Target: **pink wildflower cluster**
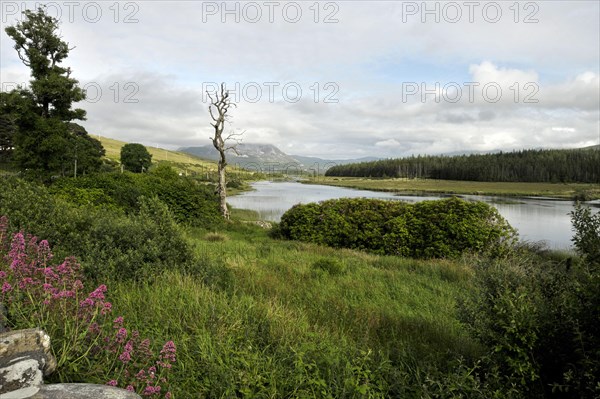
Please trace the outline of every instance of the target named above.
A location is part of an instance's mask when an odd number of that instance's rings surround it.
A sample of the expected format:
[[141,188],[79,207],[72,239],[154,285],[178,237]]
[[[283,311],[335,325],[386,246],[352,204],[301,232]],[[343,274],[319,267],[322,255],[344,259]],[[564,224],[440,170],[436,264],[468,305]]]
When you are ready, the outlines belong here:
[[[85,295],[81,268],[74,258],[68,258],[58,265],[51,265],[53,256],[48,242],[19,232],[9,238],[7,217],[0,217],[0,301],[9,309],[9,317],[4,322],[10,326],[19,328],[42,327],[52,336],[57,348],[64,348],[60,341],[70,343],[64,353],[58,353],[59,369],[71,367],[75,370],[90,364],[89,360],[94,360],[107,367],[92,367],[87,377],[106,381],[105,375],[118,376],[108,381],[108,385],[119,386],[147,397],[171,397],[171,393],[162,387],[168,386],[166,375],[176,360],[176,348],[172,341],[167,342],[157,357],[152,353],[150,339],[140,339],[139,331],[127,331],[122,315],[111,321],[112,304],[106,300],[107,285],[102,285]],[[74,364],[74,359],[87,360],[81,365]],[[94,370],[101,370],[100,375],[94,374]]]
[[137,392],[146,397],[160,397],[164,394],[164,398],[170,398],[172,394],[163,388],[168,383],[165,375],[171,368],[176,359],[176,347],[172,341],[167,342],[161,350],[157,360],[151,348],[150,339],[141,339],[139,332],[134,330],[130,332],[124,327],[124,319],[120,316],[113,320],[113,334],[105,338],[106,350],[118,358],[120,379],[110,381],[106,384],[123,386],[128,390]]

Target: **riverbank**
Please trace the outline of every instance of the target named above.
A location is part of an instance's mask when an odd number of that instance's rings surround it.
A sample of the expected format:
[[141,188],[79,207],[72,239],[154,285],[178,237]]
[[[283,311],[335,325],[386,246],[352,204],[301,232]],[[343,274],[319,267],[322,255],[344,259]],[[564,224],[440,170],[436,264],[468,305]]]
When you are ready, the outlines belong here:
[[377,191],[408,195],[429,194],[491,195],[496,196],[527,197],[541,197],[565,200],[593,200],[600,199],[600,185],[579,183],[539,183],[517,182],[487,182],[420,179],[380,179],[358,178],[330,177],[318,176],[301,182],[307,184],[317,184],[351,188],[356,189]]

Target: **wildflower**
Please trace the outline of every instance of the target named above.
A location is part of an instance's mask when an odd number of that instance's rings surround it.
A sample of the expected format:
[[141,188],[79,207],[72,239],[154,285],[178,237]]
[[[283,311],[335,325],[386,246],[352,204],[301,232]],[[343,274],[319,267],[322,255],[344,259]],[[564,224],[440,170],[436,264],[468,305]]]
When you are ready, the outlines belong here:
[[131,360],[131,356],[130,352],[126,351],[125,351],[119,356],[119,361],[120,359],[123,363],[127,363]]
[[8,282],[4,282],[2,286],[2,293],[4,294],[11,291],[12,290],[12,286]]
[[171,363],[174,363],[176,360],[176,349],[175,345],[173,341],[168,341],[163,347],[163,348],[160,352],[159,360],[158,364],[162,367],[171,368]]
[[6,272],[2,271],[0,271],[0,279],[3,279],[7,277],[7,276]]
[[172,395],[171,392],[167,392],[165,395],[165,399],[171,399]]
[[127,336],[127,331],[125,328],[121,327],[118,331],[116,335],[116,341],[119,343],[123,343],[125,340]]
[[90,293],[88,297],[91,298],[100,300],[104,300],[105,298],[103,293],[107,291],[107,289],[106,285],[101,285],[97,288],[91,293]]
[[160,393],[161,389],[161,387],[159,386],[147,386],[143,392],[143,395],[146,396],[152,396],[152,395]]
[[130,392],[134,392],[134,387],[131,385],[127,385],[126,390]]
[[117,386],[118,383],[117,380],[111,380],[107,382],[106,385],[113,386]]
[[99,323],[94,322],[92,323],[91,323],[88,329],[89,331],[90,332],[94,334],[99,334],[100,332],[100,328],[98,324]]
[[105,302],[102,311],[101,309],[101,314],[104,315],[105,315],[111,312],[112,308],[112,304],[109,302]]
[[90,298],[89,297],[84,300],[80,302],[80,307],[82,308],[87,307],[91,307],[93,306],[95,302]]
[[115,318],[113,322],[113,328],[118,329],[116,328],[120,328],[123,324],[124,320],[122,316],[118,316],[120,317]]

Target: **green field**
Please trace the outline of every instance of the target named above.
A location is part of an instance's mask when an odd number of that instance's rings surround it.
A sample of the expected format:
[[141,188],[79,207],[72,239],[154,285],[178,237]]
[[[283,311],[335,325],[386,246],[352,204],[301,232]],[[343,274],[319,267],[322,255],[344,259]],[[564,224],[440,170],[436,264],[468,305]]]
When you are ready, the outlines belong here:
[[426,193],[438,193],[509,196],[531,196],[548,197],[564,199],[572,199],[579,195],[585,194],[587,200],[600,199],[600,186],[596,184],[570,183],[536,183],[514,182],[486,182],[419,179],[379,179],[332,177],[319,177],[306,182],[313,184],[320,184],[368,190],[413,194]]
[[[338,250],[304,243],[279,241],[268,238],[266,231],[254,226],[236,224],[217,232],[198,230],[188,232],[199,258],[205,261],[204,280],[169,272],[153,284],[118,283],[110,289],[117,313],[122,314],[143,333],[159,340],[173,339],[178,345],[178,364],[171,379],[176,397],[385,397],[391,393],[407,395],[428,377],[450,372],[448,365],[461,357],[471,358],[479,353],[479,348],[467,335],[456,318],[456,299],[468,285],[472,272],[465,263],[445,261],[425,261],[370,255],[352,250]],[[323,258],[339,262],[343,270],[333,274],[314,266]],[[249,215],[235,211],[234,215]]]

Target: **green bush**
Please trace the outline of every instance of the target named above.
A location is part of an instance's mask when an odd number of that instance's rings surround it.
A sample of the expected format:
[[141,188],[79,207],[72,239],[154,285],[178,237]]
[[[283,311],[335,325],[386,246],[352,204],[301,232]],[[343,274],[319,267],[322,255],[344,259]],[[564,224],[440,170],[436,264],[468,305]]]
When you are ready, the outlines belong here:
[[139,200],[140,196],[151,197],[156,196],[168,206],[177,222],[195,226],[209,227],[221,223],[217,198],[213,186],[198,183],[191,179],[179,176],[171,167],[160,165],[150,173],[142,174],[128,173],[107,173],[80,177],[76,179],[70,178],[59,179],[50,187],[50,191],[60,197],[72,203],[79,205],[92,205],[96,207],[119,209],[127,213],[136,213],[139,209]]
[[425,258],[455,258],[468,251],[489,253],[495,255],[505,252],[514,241],[516,233],[498,213],[496,209],[482,202],[470,202],[455,198],[421,202],[413,204],[396,201],[387,201],[372,199],[339,199],[303,205],[296,205],[282,216],[281,221],[273,235],[288,239],[307,241],[339,248],[343,247],[370,251],[375,253]]
[[[586,256],[581,260],[565,259],[543,255],[522,253],[517,256],[502,260],[484,260],[476,267],[474,285],[461,305],[461,319],[470,329],[473,335],[488,348],[489,354],[485,360],[485,368],[499,376],[496,384],[504,390],[511,389],[510,397],[596,398],[600,396],[600,384],[597,378],[600,372],[600,266],[588,255],[594,253],[595,245],[584,239],[597,221],[593,215],[578,208],[572,216],[576,232],[575,241],[578,247]],[[578,245],[585,242],[589,245]]]
[[138,211],[128,214],[105,208],[101,209],[88,205],[75,206],[50,194],[45,187],[14,178],[1,178],[2,188],[0,192],[0,215],[9,216],[9,231],[14,232],[22,230],[30,232],[39,237],[46,237],[58,257],[75,256],[81,262],[87,275],[98,281],[108,279],[147,279],[163,270],[172,269],[187,272],[194,262],[192,250],[168,207],[157,198],[139,197]]

